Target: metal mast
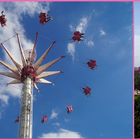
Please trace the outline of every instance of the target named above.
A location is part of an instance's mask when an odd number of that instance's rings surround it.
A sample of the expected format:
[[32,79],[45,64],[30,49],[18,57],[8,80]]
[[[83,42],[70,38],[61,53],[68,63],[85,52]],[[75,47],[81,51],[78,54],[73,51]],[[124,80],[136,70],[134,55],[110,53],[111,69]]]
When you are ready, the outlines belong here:
[[22,90],[21,105],[20,123],[20,127],[19,136],[21,138],[32,138],[32,123],[33,107],[33,85],[32,78],[31,80],[28,76],[24,82]]
[[19,137],[22,138],[32,138],[32,129],[33,121],[32,123],[33,113],[33,88],[39,89],[37,87],[37,83],[51,84],[52,82],[49,81],[43,78],[61,73],[61,71],[45,71],[50,67],[63,58],[64,56],[59,57],[41,66],[40,66],[44,60],[55,43],[55,41],[51,44],[49,48],[47,49],[46,50],[38,60],[34,63],[35,59],[35,52],[37,41],[38,33],[36,33],[36,37],[33,48],[30,50],[26,50],[25,52],[21,46],[18,34],[17,35],[18,44],[20,52],[22,63],[22,64],[17,63],[14,59],[12,55],[8,50],[1,42],[0,47],[3,48],[10,58],[14,64],[15,66],[10,65],[1,60],[0,59],[0,64],[7,68],[7,69],[11,71],[12,72],[0,72],[0,75],[3,75],[15,79],[10,82],[6,85],[14,84],[18,84],[22,83],[23,85],[21,97],[21,110],[19,118],[20,125],[19,130]]

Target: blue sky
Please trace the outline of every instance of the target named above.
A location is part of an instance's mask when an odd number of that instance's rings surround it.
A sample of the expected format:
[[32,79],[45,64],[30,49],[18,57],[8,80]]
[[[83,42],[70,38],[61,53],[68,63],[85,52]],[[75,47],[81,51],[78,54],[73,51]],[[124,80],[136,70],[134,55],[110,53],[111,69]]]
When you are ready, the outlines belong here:
[[135,66],[138,66],[136,67],[140,66],[140,53],[139,55],[140,51],[140,45],[139,47],[140,41],[140,27],[139,22],[140,24],[139,14],[138,14],[140,11],[140,2],[135,2],[134,5],[134,26],[135,24],[134,33],[134,39],[135,43],[134,41],[135,49],[134,48],[135,59]]
[[[56,45],[50,52],[45,61],[47,62],[62,55],[67,56],[55,65],[49,69],[51,70],[63,70],[63,74],[47,78],[51,81],[55,83],[55,85],[39,85],[40,93],[34,90],[34,101],[33,136],[34,138],[43,137],[57,137],[62,136],[92,138],[132,138],[132,29],[132,3],[126,2],[115,2],[111,3],[107,2],[103,3],[104,2],[70,3],[59,3],[61,2],[46,4],[48,3],[29,3],[12,3],[0,3],[0,10],[4,9],[9,19],[9,23],[5,29],[0,28],[1,33],[0,38],[1,42],[10,37],[17,31],[20,35],[22,44],[26,48],[32,47],[36,31],[38,31],[39,35],[37,47],[37,57],[42,54],[52,41],[56,40]],[[20,107],[20,87],[12,86],[6,89],[3,85],[0,95],[0,108],[0,138],[14,138],[18,136],[18,125],[13,122],[19,113]],[[50,10],[50,15],[54,18],[49,23],[43,26],[38,23],[38,13],[43,9]],[[72,42],[71,37],[75,29],[85,32],[85,40],[79,43]],[[16,40],[12,39],[4,45],[9,47],[10,51],[15,52],[16,58],[18,58],[18,52],[15,45]],[[86,62],[90,59],[96,59],[98,67],[94,70],[88,69]],[[82,88],[87,85],[92,88],[92,94],[88,97],[84,96]],[[74,111],[70,114],[67,114],[65,109],[67,104],[73,104]],[[47,123],[42,125],[40,121],[43,114],[48,114],[49,120]],[[1,58],[8,62],[8,58],[0,51]],[[2,77],[0,83],[8,81]]]

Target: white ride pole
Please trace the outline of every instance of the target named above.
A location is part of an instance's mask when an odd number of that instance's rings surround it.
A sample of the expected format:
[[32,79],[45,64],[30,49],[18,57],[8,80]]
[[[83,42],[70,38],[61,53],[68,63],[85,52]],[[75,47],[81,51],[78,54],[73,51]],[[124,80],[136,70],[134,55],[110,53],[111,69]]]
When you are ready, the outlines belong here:
[[24,81],[24,84],[22,89],[21,104],[20,122],[19,133],[19,137],[22,138],[32,138],[32,125],[33,109],[33,83],[32,78],[31,80],[28,76]]

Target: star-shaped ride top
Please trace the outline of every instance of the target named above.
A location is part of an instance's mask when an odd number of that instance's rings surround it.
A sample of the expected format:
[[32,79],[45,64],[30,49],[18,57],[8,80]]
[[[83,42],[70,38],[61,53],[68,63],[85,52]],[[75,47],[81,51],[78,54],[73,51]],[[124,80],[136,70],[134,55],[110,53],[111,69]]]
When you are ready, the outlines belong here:
[[54,46],[55,42],[55,40],[36,62],[34,62],[35,54],[36,45],[37,41],[38,33],[36,33],[36,37],[33,48],[29,51],[28,50],[28,54],[25,54],[25,52],[21,46],[18,34],[15,35],[17,35],[17,39],[19,46],[20,54],[22,62],[20,65],[15,59],[14,59],[12,55],[5,46],[1,43],[0,45],[8,55],[14,64],[14,66],[6,63],[4,61],[0,60],[0,64],[7,68],[11,72],[0,72],[0,75],[3,75],[14,79],[11,82],[7,83],[8,85],[11,84],[16,84],[23,83],[26,78],[28,77],[32,79],[34,87],[37,89],[38,89],[36,84],[39,83],[44,83],[48,84],[53,83],[47,80],[43,78],[45,78],[49,76],[54,75],[61,73],[61,71],[47,71],[49,67],[50,67],[57,62],[63,58],[64,56],[59,57],[43,65],[41,65],[43,61],[46,57],[53,46]]

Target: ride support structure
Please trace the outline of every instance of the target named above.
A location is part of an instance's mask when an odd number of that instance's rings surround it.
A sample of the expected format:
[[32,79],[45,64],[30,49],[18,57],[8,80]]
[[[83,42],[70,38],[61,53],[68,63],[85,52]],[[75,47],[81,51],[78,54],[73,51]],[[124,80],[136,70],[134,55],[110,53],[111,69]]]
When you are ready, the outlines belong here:
[[21,100],[21,107],[20,116],[19,116],[17,121],[15,122],[19,122],[19,138],[32,138],[33,115],[33,88],[37,89],[38,90],[37,84],[41,83],[42,84],[51,84],[53,83],[45,79],[46,78],[49,76],[56,75],[62,73],[62,71],[48,71],[49,68],[56,63],[61,60],[65,56],[61,56],[47,63],[43,64],[42,64],[44,60],[55,43],[55,41],[53,41],[50,45],[38,59],[38,60],[35,61],[36,55],[36,46],[38,34],[38,32],[37,31],[36,36],[34,43],[34,47],[33,45],[32,49],[26,50],[23,49],[20,42],[18,34],[16,34],[18,43],[19,51],[20,51],[21,63],[19,63],[15,60],[13,54],[2,44],[4,43],[0,43],[0,48],[2,48],[9,57],[10,58],[14,65],[11,65],[1,60],[0,61],[0,65],[1,65],[8,69],[10,71],[4,71],[0,72],[0,76],[1,75],[14,79],[5,85],[7,85],[7,86],[15,84],[21,84],[23,85],[22,89]]
[[32,131],[33,121],[32,123],[33,117],[33,82],[31,78],[29,77],[27,77],[24,81],[23,87],[22,89],[21,106],[20,121],[19,134],[19,138],[32,138]]

